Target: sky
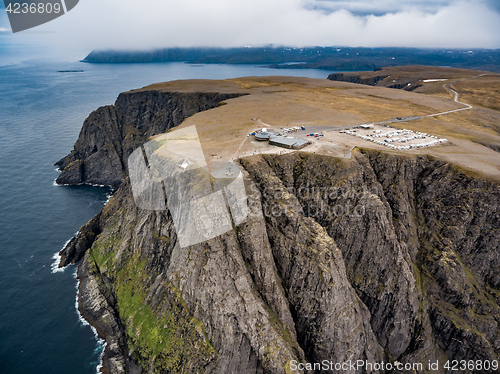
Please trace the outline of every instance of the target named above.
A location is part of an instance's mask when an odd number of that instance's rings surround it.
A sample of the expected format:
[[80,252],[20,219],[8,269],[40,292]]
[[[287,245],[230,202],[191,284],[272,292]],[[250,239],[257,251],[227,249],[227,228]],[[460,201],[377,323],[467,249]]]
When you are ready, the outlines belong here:
[[50,53],[83,57],[93,49],[116,49],[139,50],[167,47],[195,47],[203,46],[222,47],[275,45],[298,46],[405,47],[440,48],[500,48],[500,0],[270,0],[80,0],[79,4],[67,14],[42,26],[12,35],[3,4],[0,10],[0,47],[21,48],[38,48]]

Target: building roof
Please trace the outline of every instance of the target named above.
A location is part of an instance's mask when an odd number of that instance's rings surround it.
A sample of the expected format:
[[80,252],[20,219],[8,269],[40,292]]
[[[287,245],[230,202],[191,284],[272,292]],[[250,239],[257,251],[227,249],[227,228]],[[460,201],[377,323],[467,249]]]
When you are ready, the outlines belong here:
[[274,136],[279,136],[279,134],[272,132],[267,131],[265,132],[257,132],[255,135],[256,139],[259,140],[267,140]]
[[297,146],[299,147],[306,144],[310,143],[310,142],[306,140],[293,137],[287,137],[279,135],[276,136],[273,136],[269,139],[275,143],[277,143],[282,144],[286,146]]

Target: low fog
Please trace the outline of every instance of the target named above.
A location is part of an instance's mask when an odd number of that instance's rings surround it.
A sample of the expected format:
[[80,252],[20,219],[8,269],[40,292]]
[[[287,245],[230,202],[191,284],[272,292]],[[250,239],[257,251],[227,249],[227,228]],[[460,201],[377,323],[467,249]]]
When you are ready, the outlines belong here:
[[452,48],[500,48],[500,16],[498,0],[466,0],[462,1],[444,0],[385,0],[375,1],[359,0],[355,1],[335,0],[186,0],[182,2],[170,0],[165,1],[149,0],[81,0],[75,9],[62,17],[47,24],[19,34],[11,34],[5,12],[0,18],[0,44],[37,44],[64,54],[79,54],[84,55],[94,49],[116,49],[139,50],[162,47],[216,46],[220,47],[276,45],[303,46],[316,45],[320,46],[411,47]]

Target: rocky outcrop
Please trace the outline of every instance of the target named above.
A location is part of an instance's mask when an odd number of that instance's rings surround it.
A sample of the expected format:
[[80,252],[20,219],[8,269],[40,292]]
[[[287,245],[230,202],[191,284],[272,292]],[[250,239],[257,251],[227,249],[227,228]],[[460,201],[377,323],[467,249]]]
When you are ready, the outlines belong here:
[[214,108],[224,100],[240,96],[241,94],[159,92],[155,90],[149,91],[135,91],[120,94],[114,105],[102,107],[91,113],[84,123],[78,139],[69,155],[54,164],[62,171],[55,183],[74,185],[85,183],[90,184],[118,186],[126,175],[126,161],[133,150],[142,144],[151,136],[163,133],[178,125],[186,118],[198,112]]
[[83,258],[78,272],[81,279],[80,308],[107,341],[106,368],[109,373],[135,372],[139,366],[145,372],[289,373],[292,361],[312,362],[352,360],[418,362],[457,360],[495,360],[500,356],[500,184],[427,156],[397,156],[369,150],[358,150],[351,160],[301,153],[278,156],[255,156],[241,160],[250,209],[249,220],[224,235],[184,249],[180,248],[170,213],[140,210],[134,203],[127,178],[100,214],[85,226],[63,252],[64,264]]
[[125,373],[138,374],[142,372],[141,368],[135,360],[127,355],[128,350],[128,346],[125,333],[122,326],[116,305],[116,299],[114,295],[107,291],[106,282],[109,283],[109,279],[102,277],[95,266],[95,263],[91,262],[83,261],[78,268],[78,278],[80,282],[78,306],[84,318],[95,327],[101,336],[106,338],[105,358],[103,364],[105,371],[109,373]]
[[375,86],[379,82],[383,80],[390,75],[378,75],[367,77],[363,77],[358,73],[333,73],[328,76],[328,80],[336,81],[340,81],[353,83],[360,84]]
[[476,75],[482,74],[481,72],[462,69],[415,65],[411,66],[398,66],[392,67],[388,66],[383,68],[378,68],[373,71],[362,71],[329,74],[328,79],[334,81],[340,81],[380,87],[384,87],[419,92],[428,93],[431,86],[435,83],[436,87],[432,88],[431,92],[440,92],[445,93],[446,91],[443,87],[442,79],[458,80],[462,77],[472,77]]
[[371,72],[367,74],[366,72],[351,72],[347,73],[334,73],[329,75],[327,79],[334,81],[340,81],[374,86],[378,86],[397,89],[402,89],[408,91],[413,91],[422,86],[420,77],[407,77],[395,80],[387,79],[390,78],[390,74],[384,75],[378,75]]

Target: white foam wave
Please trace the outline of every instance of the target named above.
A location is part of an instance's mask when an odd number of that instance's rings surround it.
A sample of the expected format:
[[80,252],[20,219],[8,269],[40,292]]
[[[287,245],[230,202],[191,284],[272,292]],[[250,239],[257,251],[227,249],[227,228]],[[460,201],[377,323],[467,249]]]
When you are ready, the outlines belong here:
[[113,186],[100,184],[87,183],[83,183],[86,185],[94,187],[106,188],[110,188]]
[[74,184],[66,184],[62,183],[60,184],[56,183],[57,179],[57,177],[53,182],[53,186],[58,186],[56,187],[65,186],[79,186],[84,185],[84,183]]
[[79,322],[84,326],[89,326],[93,333],[97,342],[97,346],[95,350],[96,353],[99,352],[99,359],[98,364],[96,367],[96,374],[100,374],[100,371],[103,366],[103,358],[107,344],[105,340],[99,337],[97,330],[83,317],[79,310],[78,302],[79,300],[79,291],[80,281],[77,277],[77,271],[76,269],[73,275],[76,280],[76,292],[77,290],[75,301],[75,307],[78,317]]
[[91,183],[84,183],[70,184],[60,183],[56,183],[57,179],[56,177],[53,182],[53,186],[61,187],[62,186],[71,186],[69,187],[78,186],[88,186],[102,188],[108,188],[112,189],[114,187],[110,185],[95,184]]
[[[52,256],[53,262],[51,265],[51,272],[55,274],[55,273],[64,272],[66,268],[66,267],[59,268],[59,266],[61,259],[60,251],[58,251]],[[70,238],[70,239],[66,241],[61,250],[65,248],[71,240],[73,238]]]
[[52,258],[54,261],[53,262],[51,265],[51,271],[53,274],[61,272],[64,272],[65,268],[65,267],[60,268],[59,266],[60,260],[61,262],[61,257],[58,250],[52,257]]
[[[99,358],[98,363],[96,367],[96,374],[101,374],[100,371],[103,366],[103,358],[107,344],[105,340],[99,337],[97,330],[83,317],[79,310],[78,304],[79,296],[79,291],[80,281],[77,277],[77,273],[78,269],[76,268],[73,275],[76,280],[76,290],[75,305],[75,309],[77,313],[79,323],[83,326],[89,326],[95,337],[97,344],[95,351],[95,353],[99,353]],[[51,265],[51,269],[52,273],[64,272],[67,267],[59,268],[59,264],[61,260],[60,251],[57,251],[53,256],[54,261]],[[68,243],[72,240],[72,238],[78,235],[79,231],[63,245],[63,250]]]

